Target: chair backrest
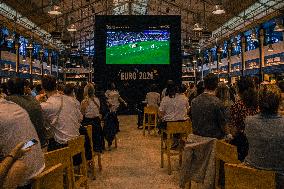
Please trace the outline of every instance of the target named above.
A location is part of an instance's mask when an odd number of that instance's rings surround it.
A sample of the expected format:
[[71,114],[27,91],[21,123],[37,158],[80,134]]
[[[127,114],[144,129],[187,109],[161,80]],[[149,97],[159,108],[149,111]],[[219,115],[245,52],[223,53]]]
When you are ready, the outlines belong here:
[[249,167],[243,164],[227,164],[226,162],[225,167],[225,188],[228,189],[276,189],[275,175],[276,175],[274,171],[261,170]]
[[215,164],[216,162],[215,168],[216,166],[215,172],[216,170],[215,177],[215,188],[217,189],[224,188],[225,186],[225,182],[224,163],[240,163],[240,161],[238,159],[237,147],[232,145],[228,143],[223,140],[218,140],[216,141],[215,156]]
[[188,134],[192,133],[192,126],[191,121],[187,120],[187,121],[169,122],[167,122],[167,129],[166,129],[168,134],[172,134],[183,133]]
[[69,147],[66,147],[56,150],[50,152],[44,153],[45,163],[45,167],[48,168],[60,163],[61,163],[64,168],[70,166],[71,166],[71,160],[70,149]]
[[223,140],[219,140],[216,142],[216,146],[215,155],[216,159],[224,161],[226,163],[239,163],[237,149],[237,147],[232,145],[228,143]]
[[158,112],[158,108],[154,106],[147,106],[145,107],[144,108],[144,114],[157,114]]
[[64,188],[63,183],[63,168],[62,164],[58,164],[54,166],[53,166],[46,170],[41,173],[32,179],[33,181],[32,185],[32,189],[53,189],[51,188],[58,189],[62,189]]
[[68,147],[70,148],[70,152],[71,156],[72,156],[76,155],[80,153],[85,154],[84,144],[85,140],[83,135],[82,135],[80,136],[79,136],[75,138],[68,141]]

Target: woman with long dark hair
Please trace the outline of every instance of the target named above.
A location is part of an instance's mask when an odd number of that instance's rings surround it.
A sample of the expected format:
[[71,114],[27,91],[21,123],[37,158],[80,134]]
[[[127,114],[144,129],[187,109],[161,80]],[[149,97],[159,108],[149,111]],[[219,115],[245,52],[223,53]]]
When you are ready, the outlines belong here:
[[243,161],[247,154],[248,150],[248,144],[247,139],[244,133],[245,128],[245,124],[244,120],[245,120],[247,116],[251,116],[256,114],[259,112],[258,103],[258,98],[254,83],[252,79],[248,77],[243,77],[237,82],[238,92],[238,98],[235,103],[231,106],[230,111],[230,122],[231,134],[232,134],[234,138],[230,143],[237,146],[238,153],[238,157],[240,161]]

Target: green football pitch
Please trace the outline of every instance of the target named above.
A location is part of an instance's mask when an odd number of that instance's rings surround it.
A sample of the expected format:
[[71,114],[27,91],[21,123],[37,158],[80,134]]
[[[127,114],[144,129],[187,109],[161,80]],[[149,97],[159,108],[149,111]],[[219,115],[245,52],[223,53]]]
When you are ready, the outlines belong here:
[[169,41],[144,41],[146,42],[129,43],[131,44],[120,45],[106,48],[106,64],[170,64],[170,52]]

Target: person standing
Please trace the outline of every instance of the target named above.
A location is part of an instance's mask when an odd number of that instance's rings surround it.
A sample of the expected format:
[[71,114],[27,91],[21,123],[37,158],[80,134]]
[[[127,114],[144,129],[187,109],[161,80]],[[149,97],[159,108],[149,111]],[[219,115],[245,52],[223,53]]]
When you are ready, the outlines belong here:
[[258,105],[258,101],[257,92],[256,92],[254,83],[252,79],[248,77],[243,77],[237,82],[238,92],[238,97],[235,103],[231,106],[230,111],[230,119],[229,124],[230,128],[230,132],[233,136],[233,139],[229,142],[233,145],[237,146],[238,153],[238,157],[240,161],[243,161],[247,154],[247,153],[249,146],[247,139],[244,132],[245,128],[245,122],[244,122],[247,116],[251,116],[255,115],[259,112]]
[[93,83],[89,83],[85,86],[84,91],[84,99],[81,103],[81,111],[84,117],[82,123],[83,126],[91,125],[92,127],[93,147],[95,152],[99,152],[102,153],[104,141],[102,129],[101,125],[100,110],[100,103],[99,99],[95,96],[95,89]]
[[110,150],[112,143],[116,134],[116,133],[120,131],[118,118],[117,117],[117,111],[119,107],[121,102],[126,106],[127,106],[127,103],[121,98],[119,93],[116,89],[116,87],[114,83],[111,83],[110,88],[110,89],[105,92],[105,95],[109,112],[106,114],[105,119],[104,134],[107,140],[108,144],[108,150]]
[[225,109],[222,103],[215,95],[215,91],[218,85],[218,77],[211,73],[204,78],[204,85],[205,89],[204,92],[192,100],[191,106],[192,126],[194,134],[206,137],[210,137],[214,138],[221,139],[225,137],[225,126],[226,124]]

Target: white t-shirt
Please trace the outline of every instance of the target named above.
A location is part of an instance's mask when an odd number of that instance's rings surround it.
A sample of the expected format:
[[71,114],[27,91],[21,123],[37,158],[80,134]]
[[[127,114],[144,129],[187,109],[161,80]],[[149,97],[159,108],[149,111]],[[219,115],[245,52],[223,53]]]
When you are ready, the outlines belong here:
[[160,105],[159,110],[160,111],[164,113],[164,115],[162,119],[164,121],[181,121],[189,119],[187,113],[189,109],[189,105],[188,100],[185,95],[176,94],[175,97],[171,98],[169,96],[165,96],[162,100]]
[[160,94],[156,92],[150,92],[146,94],[146,99],[145,99],[147,103],[148,107],[149,106],[159,107],[160,101]]
[[[54,133],[54,137],[55,141],[61,144],[65,144],[69,140],[74,138],[80,135],[79,130],[83,117],[77,104],[72,98],[64,95],[58,94],[56,94],[49,97],[47,101],[42,103],[41,104],[43,111],[45,117],[47,117],[52,127],[52,129]],[[62,108],[59,114],[60,115],[57,115],[60,109],[61,105],[61,100],[63,100]]]
[[[8,101],[4,99],[0,99],[0,153],[5,156],[9,154],[12,149],[19,143],[28,141],[34,139],[39,140],[37,133],[31,121],[27,112],[22,108],[18,105],[12,102]],[[21,183],[24,185],[28,183],[30,179],[42,172],[45,167],[44,155],[41,149],[41,145],[39,141],[39,143],[33,146],[29,152],[24,155],[22,160],[26,166],[25,172],[21,175],[24,179],[25,183]]]
[[[88,102],[88,106],[86,108],[85,113],[85,117],[88,118],[92,118],[99,117],[100,113],[100,102],[98,98],[96,97],[94,97],[93,100],[89,98],[88,99],[84,99],[82,103],[82,104],[86,102],[86,101]],[[95,100],[96,104],[94,102]]]
[[119,107],[120,103],[119,100],[120,96],[118,91],[116,90],[107,90],[105,93],[106,99],[107,97],[107,102],[110,106],[110,111],[112,112],[116,112]]

